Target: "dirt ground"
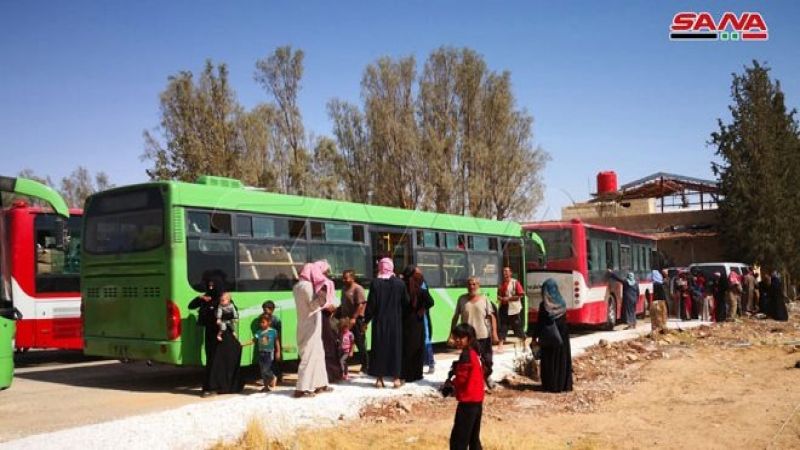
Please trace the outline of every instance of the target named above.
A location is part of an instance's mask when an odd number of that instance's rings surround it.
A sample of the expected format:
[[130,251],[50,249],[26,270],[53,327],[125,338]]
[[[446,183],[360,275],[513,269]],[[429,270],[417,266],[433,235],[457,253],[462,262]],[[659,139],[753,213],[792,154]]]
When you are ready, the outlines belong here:
[[[724,448],[800,448],[800,370],[794,367],[800,357],[800,315],[794,313],[789,323],[750,319],[661,336],[614,344],[600,343],[575,360],[575,391],[567,394],[551,394],[538,391],[538,384],[526,378],[511,377],[485,400],[481,435],[485,449],[530,449]],[[273,443],[267,447],[287,448],[398,449],[446,447],[456,404],[455,400],[431,397],[422,399],[402,398],[363,408],[360,421],[344,423],[336,429],[304,430],[290,442]],[[253,436],[238,447],[247,447]]]

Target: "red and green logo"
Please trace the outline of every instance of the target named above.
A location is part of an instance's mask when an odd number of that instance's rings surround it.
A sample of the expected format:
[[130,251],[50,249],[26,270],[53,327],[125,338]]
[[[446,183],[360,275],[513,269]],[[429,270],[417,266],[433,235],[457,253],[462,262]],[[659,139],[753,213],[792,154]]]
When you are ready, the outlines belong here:
[[709,12],[678,12],[673,18],[669,33],[670,40],[695,41],[765,41],[769,38],[767,23],[759,12],[744,12],[738,15],[732,12],[724,12],[718,20]]

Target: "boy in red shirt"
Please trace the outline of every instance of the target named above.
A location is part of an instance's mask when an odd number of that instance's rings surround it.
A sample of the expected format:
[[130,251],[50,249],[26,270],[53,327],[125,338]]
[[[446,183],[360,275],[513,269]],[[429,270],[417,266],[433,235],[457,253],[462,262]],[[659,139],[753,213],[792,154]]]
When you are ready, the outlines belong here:
[[442,393],[447,396],[454,392],[458,403],[453,427],[450,438],[450,449],[478,450],[482,449],[480,439],[480,426],[482,414],[482,405],[484,398],[484,383],[482,366],[479,356],[477,340],[474,328],[468,324],[462,323],[454,328],[452,334],[456,347],[462,350],[460,358],[454,362],[447,380],[442,389]]

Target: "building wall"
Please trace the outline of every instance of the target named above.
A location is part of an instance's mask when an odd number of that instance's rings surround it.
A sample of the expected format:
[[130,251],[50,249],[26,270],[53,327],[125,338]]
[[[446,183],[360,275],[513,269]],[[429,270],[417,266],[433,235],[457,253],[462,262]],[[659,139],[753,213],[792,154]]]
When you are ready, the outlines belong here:
[[717,210],[695,210],[689,211],[620,216],[588,217],[581,217],[582,221],[633,231],[649,233],[675,231],[710,230],[715,229],[718,222]]
[[579,216],[584,222],[652,235],[658,239],[657,247],[674,265],[685,266],[695,262],[712,262],[725,260],[723,249],[716,230],[718,218],[717,210],[694,210],[690,211],[629,215]]
[[623,202],[627,207],[617,202],[604,202],[580,203],[562,208],[562,220],[569,220],[577,218],[584,220],[591,218],[604,217],[602,218],[612,217],[631,216],[651,214],[656,212],[655,199],[639,199]]
[[718,235],[715,233],[710,235],[686,236],[660,238],[657,243],[658,250],[668,257],[671,261],[672,265],[684,267],[692,263],[724,261],[726,260]]

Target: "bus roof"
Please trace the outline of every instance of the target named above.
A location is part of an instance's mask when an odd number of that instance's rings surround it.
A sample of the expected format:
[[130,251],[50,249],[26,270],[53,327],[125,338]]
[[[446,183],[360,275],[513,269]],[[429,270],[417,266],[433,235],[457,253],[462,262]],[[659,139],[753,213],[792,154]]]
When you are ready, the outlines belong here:
[[579,220],[573,220],[571,221],[560,221],[532,222],[524,223],[521,225],[524,230],[532,231],[543,230],[551,230],[569,228],[576,225],[582,226],[589,229],[610,232],[618,234],[650,240],[657,241],[656,237],[649,235],[633,232],[612,227],[607,227],[599,225],[587,223]]
[[63,198],[53,189],[48,186],[36,181],[19,177],[10,177],[0,176],[0,191],[7,192],[11,192],[36,198],[43,200],[50,204],[56,213],[65,217],[69,217],[69,210]]
[[[42,213],[54,213],[55,211],[50,207],[46,206],[30,205],[25,201],[14,201],[10,206],[3,208],[2,212],[6,212],[12,210],[16,210],[23,209],[28,212],[37,214]],[[80,208],[73,208],[69,207],[68,212],[70,217],[79,216],[83,216],[83,210]]]
[[423,211],[372,205],[268,192],[258,189],[245,187],[237,180],[227,178],[204,176],[195,183],[172,181],[161,181],[117,188],[107,192],[142,187],[167,185],[172,193],[172,204],[190,207],[207,208],[310,218],[360,222],[404,228],[408,227],[425,228],[448,231],[515,237],[521,237],[521,227],[517,222],[493,220]]

